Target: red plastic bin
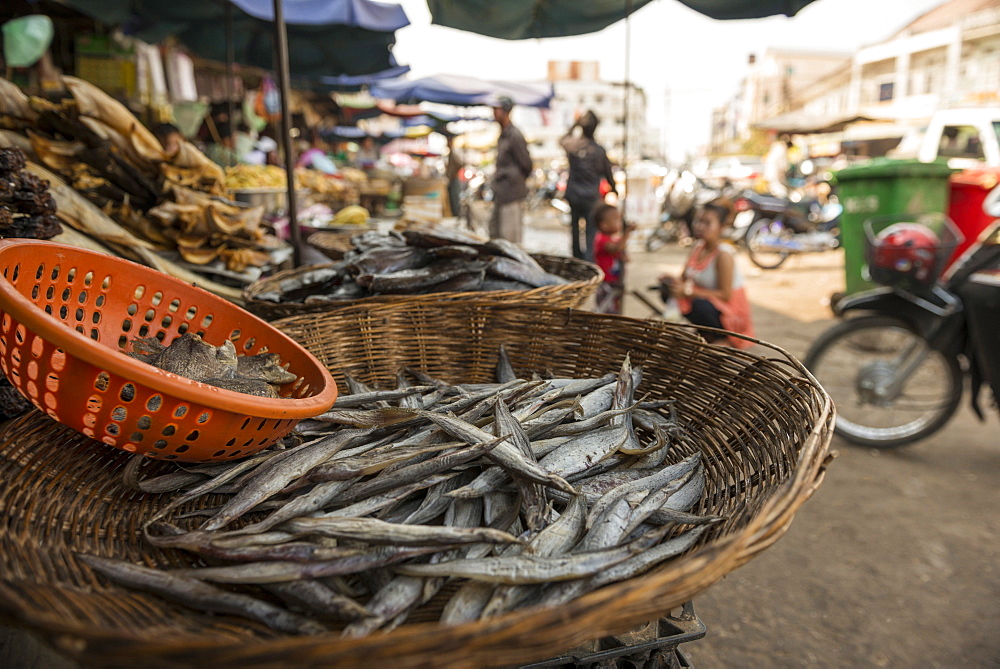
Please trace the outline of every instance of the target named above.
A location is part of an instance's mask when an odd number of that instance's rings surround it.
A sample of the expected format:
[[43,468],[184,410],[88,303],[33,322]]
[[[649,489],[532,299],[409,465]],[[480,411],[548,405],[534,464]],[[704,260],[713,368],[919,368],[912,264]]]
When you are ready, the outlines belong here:
[[948,215],[964,236],[964,240],[958,245],[947,263],[946,268],[956,261],[968,247],[976,242],[981,232],[993,222],[992,218],[983,212],[982,205],[986,196],[1000,181],[1000,167],[988,167],[966,170],[950,175],[950,196],[948,210]]

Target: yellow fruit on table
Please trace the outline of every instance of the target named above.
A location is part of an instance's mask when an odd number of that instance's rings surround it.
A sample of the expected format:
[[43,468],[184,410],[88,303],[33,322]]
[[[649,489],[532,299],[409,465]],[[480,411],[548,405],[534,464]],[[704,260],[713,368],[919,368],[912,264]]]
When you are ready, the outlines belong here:
[[363,225],[367,223],[369,219],[369,213],[367,209],[358,205],[350,205],[338,211],[331,222],[332,226],[349,225]]
[[287,180],[285,170],[277,166],[251,165],[243,164],[226,168],[226,187],[232,190],[256,188],[281,188],[286,187]]

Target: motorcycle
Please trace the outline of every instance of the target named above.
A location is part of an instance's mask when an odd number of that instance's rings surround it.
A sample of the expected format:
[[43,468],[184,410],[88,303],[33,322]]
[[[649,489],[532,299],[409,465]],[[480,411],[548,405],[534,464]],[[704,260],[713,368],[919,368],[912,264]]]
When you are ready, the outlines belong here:
[[[793,254],[823,252],[838,248],[840,244],[839,225],[842,208],[834,195],[822,203],[817,199],[793,201],[748,191],[735,204],[738,213],[731,232],[731,237],[745,246],[751,261],[762,269],[777,269]],[[754,212],[751,217],[744,212]]]
[[666,244],[682,241],[691,238],[695,213],[701,206],[722,194],[720,190],[712,188],[690,171],[685,170],[674,175],[674,179],[666,189],[659,225],[651,231],[645,242],[646,251],[653,252],[661,248]]
[[553,171],[547,174],[545,182],[536,188],[528,199],[527,207],[530,212],[546,207],[552,207],[565,214],[570,214],[570,207],[565,198],[566,180],[563,175]]
[[[949,270],[942,280],[938,278],[960,236],[952,232],[953,243],[946,242],[951,224],[945,218],[936,243],[917,227],[888,228],[876,237],[866,221],[868,272],[882,287],[842,298],[834,308],[839,315],[861,314],[844,320],[820,336],[812,345],[804,362],[833,398],[838,410],[835,432],[852,443],[881,448],[895,448],[931,436],[948,422],[961,402],[965,369],[970,377],[971,406],[981,420],[984,416],[978,399],[983,384],[993,390],[994,404],[1000,396],[1000,349],[996,345],[996,333],[1000,325],[1000,221],[995,221]],[[984,202],[984,210],[991,217],[1000,219],[1000,187],[995,187]]]

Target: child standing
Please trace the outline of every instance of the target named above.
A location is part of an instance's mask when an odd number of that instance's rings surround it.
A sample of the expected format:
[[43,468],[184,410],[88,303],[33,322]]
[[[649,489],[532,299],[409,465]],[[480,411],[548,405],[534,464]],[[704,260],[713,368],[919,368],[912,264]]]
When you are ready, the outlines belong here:
[[628,238],[632,230],[632,226],[623,224],[619,210],[614,205],[601,203],[594,209],[593,217],[598,229],[594,239],[594,261],[604,272],[604,280],[598,288],[596,298],[597,305],[596,311],[600,313],[621,314],[622,297],[624,293],[624,271],[628,258],[625,250]]

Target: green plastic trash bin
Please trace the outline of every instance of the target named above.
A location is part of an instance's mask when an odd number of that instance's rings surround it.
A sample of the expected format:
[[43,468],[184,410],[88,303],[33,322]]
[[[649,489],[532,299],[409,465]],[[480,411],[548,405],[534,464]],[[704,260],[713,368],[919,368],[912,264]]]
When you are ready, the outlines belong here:
[[877,286],[867,278],[864,258],[865,238],[863,221],[876,216],[926,212],[943,213],[947,211],[949,192],[949,176],[954,170],[943,161],[928,163],[912,160],[877,158],[860,165],[846,168],[835,173],[835,180],[838,187],[838,196],[843,207],[840,230],[841,242],[845,255],[845,294],[851,294]]

